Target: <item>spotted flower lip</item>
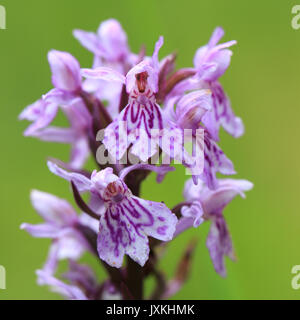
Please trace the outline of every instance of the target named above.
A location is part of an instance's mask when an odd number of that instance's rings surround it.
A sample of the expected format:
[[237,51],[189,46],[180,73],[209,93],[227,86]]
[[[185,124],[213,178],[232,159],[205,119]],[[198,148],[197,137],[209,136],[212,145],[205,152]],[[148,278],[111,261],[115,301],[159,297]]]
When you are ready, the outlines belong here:
[[113,267],[120,268],[123,262],[123,258],[125,254],[129,255],[132,259],[142,266],[147,262],[149,254],[149,249],[148,236],[164,241],[170,241],[174,234],[177,221],[176,217],[164,204],[150,201],[139,198],[133,195],[122,179],[113,174],[112,168],[108,168],[98,172],[94,172],[90,179],[75,173],[71,173],[67,172],[48,161],[49,169],[55,174],[69,181],[72,181],[82,192],[87,191],[94,195],[94,202],[97,200],[104,209],[100,217],[100,224],[97,245],[100,258]]

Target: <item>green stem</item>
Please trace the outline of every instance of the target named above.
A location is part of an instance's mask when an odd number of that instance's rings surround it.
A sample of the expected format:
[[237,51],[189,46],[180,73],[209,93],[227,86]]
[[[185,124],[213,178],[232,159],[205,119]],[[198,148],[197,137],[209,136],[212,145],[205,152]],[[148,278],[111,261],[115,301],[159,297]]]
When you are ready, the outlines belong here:
[[139,300],[143,300],[144,282],[143,268],[135,262],[129,257],[127,257],[127,286],[129,291],[134,298],[134,299]]

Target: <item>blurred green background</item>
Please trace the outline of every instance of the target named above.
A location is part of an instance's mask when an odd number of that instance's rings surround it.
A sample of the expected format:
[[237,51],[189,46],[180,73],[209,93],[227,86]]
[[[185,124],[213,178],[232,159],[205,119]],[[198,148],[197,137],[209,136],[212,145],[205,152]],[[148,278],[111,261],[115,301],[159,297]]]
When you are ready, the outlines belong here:
[[[18,227],[23,222],[40,222],[39,218],[30,205],[29,192],[33,188],[49,192],[68,199],[72,198],[66,183],[48,172],[45,161],[47,155],[67,160],[70,148],[23,137],[22,132],[27,127],[27,122],[18,122],[17,116],[25,106],[34,101],[51,88],[50,73],[46,57],[48,50],[53,49],[69,51],[77,57],[84,68],[92,65],[92,55],[83,49],[72,36],[72,29],[96,30],[102,20],[113,17],[119,19],[128,34],[131,48],[137,52],[141,44],[145,44],[151,54],[155,42],[160,34],[165,35],[165,43],[160,56],[176,50],[178,54],[178,67],[192,66],[192,59],[196,49],[207,42],[214,28],[220,24],[226,31],[226,40],[237,39],[239,44],[233,48],[234,54],[231,65],[222,82],[231,99],[236,114],[242,117],[246,126],[246,133],[241,139],[235,140],[226,134],[222,134],[221,146],[234,163],[239,177],[251,180],[255,185],[254,190],[248,193],[246,200],[237,199],[230,204],[225,213],[232,235],[238,262],[226,261],[229,276],[224,280],[214,272],[205,244],[209,224],[191,231],[173,242],[162,263],[163,268],[169,276],[174,272],[175,266],[189,238],[198,237],[200,241],[197,250],[190,280],[175,298],[184,299],[300,299],[300,292],[291,288],[291,267],[300,263],[299,165],[299,122],[300,32],[291,28],[291,9],[296,1],[235,1],[231,0],[217,1],[188,0],[114,1],[29,0],[23,1],[1,0],[0,4],[5,6],[7,11],[7,30],[0,30],[1,146],[1,173],[0,264],[7,268],[7,290],[0,290],[0,299],[57,299],[57,295],[50,293],[47,287],[37,287],[35,269],[40,268],[46,258],[49,241],[32,238]],[[163,200],[171,207],[181,199],[182,186],[186,177],[183,170],[168,175],[164,184],[156,186],[154,176],[150,176],[143,187],[144,198],[159,201]],[[83,258],[97,267],[97,262],[88,257]],[[103,272],[99,269],[99,277],[103,277]]]

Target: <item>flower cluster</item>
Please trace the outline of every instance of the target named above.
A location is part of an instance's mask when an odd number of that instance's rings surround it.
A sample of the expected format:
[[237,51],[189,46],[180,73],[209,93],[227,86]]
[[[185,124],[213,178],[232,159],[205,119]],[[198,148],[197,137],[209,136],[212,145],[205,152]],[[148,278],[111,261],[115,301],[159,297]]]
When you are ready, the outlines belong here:
[[[159,60],[159,52],[165,40],[161,36],[155,45],[152,56],[146,56],[144,47],[136,54],[132,53],[127,42],[127,36],[118,21],[112,19],[102,22],[97,33],[75,30],[74,37],[95,56],[92,69],[82,69],[77,59],[67,52],[49,51],[48,58],[52,74],[53,89],[23,111],[18,118],[32,122],[23,134],[45,141],[71,144],[70,160],[66,162],[53,159],[47,163],[51,172],[69,182],[80,214],[65,200],[44,192],[32,191],[31,198],[33,206],[45,222],[37,225],[22,224],[21,228],[29,232],[32,236],[52,239],[47,261],[42,269],[37,271],[39,285],[48,285],[68,299],[143,299],[142,284],[144,279],[153,274],[157,282],[157,287],[151,298],[157,299],[169,297],[180,289],[188,275],[194,244],[189,245],[179,264],[175,278],[168,281],[157,266],[159,256],[157,248],[164,245],[190,228],[197,228],[205,221],[212,222],[206,243],[216,272],[222,276],[226,275],[224,256],[234,259],[233,246],[223,213],[225,206],[237,195],[244,197],[244,192],[252,189],[252,184],[245,180],[219,179],[216,174],[235,175],[234,166],[218,145],[221,126],[234,137],[240,137],[244,131],[242,120],[233,113],[230,102],[219,81],[229,66],[232,52],[229,48],[237,42],[219,43],[224,34],[222,28],[216,28],[208,43],[197,50],[192,67],[176,70],[174,53]],[[192,176],[186,183],[183,191],[184,201],[169,209],[163,202],[154,202],[140,198],[140,185],[150,172],[156,172],[158,184],[163,181],[164,176],[175,169],[173,162],[185,166]],[[97,257],[107,272],[109,277],[104,283],[99,283],[92,270],[78,261],[86,251]],[[64,128],[51,125],[60,109],[69,120],[69,127]],[[69,270],[59,279],[56,274],[58,262],[63,259],[69,260]],[[98,169],[90,173],[83,167],[90,156],[96,160]],[[192,153],[188,151],[186,141],[192,144]],[[88,202],[82,198],[83,192],[89,195]]]

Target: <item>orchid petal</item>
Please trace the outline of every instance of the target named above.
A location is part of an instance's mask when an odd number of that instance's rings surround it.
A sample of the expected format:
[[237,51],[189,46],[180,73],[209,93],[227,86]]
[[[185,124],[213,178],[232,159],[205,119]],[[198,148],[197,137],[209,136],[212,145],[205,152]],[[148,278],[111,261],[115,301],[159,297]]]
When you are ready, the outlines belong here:
[[216,27],[209,41],[208,46],[211,48],[217,45],[217,44],[223,37],[225,33],[222,27]]
[[191,206],[184,206],[182,207],[181,212],[182,216],[186,218],[194,218],[194,221],[193,226],[196,228],[200,226],[204,221],[203,215],[204,213],[203,208],[200,201],[194,201]]
[[43,95],[43,99],[48,102],[56,104],[60,106],[66,106],[71,104],[75,101],[73,100],[78,100],[78,96],[74,92],[70,92],[55,88],[51,90],[47,93],[48,94]]
[[93,53],[98,56],[102,56],[104,55],[104,51],[99,42],[99,38],[98,37],[95,33],[91,32],[87,32],[82,30],[74,30],[73,32],[73,36],[79,41],[82,46]]
[[53,50],[48,53],[48,58],[52,73],[52,81],[54,86],[59,89],[66,91],[75,92],[81,88],[81,83],[80,66],[77,60],[70,54],[66,52],[62,52]]
[[124,76],[120,73],[110,68],[106,67],[98,67],[100,68],[92,69],[81,69],[81,75],[86,78],[91,79],[96,79],[108,81],[111,81],[124,84],[125,82],[125,76]]
[[229,203],[239,194],[242,198],[246,198],[244,192],[253,189],[253,184],[246,180],[221,179],[223,180],[219,180],[219,184],[218,189],[214,191],[208,192],[203,200],[203,204],[205,211],[209,214],[213,214],[222,211],[225,206]]
[[152,58],[152,62],[153,64],[154,70],[158,71],[159,67],[159,59],[158,57],[159,51],[163,45],[164,44],[164,40],[163,36],[160,36],[158,41],[156,42],[155,47]]
[[176,109],[177,121],[178,125],[184,129],[197,129],[202,118],[206,112],[212,109],[212,105],[211,92],[208,90],[198,90],[189,93],[185,95],[178,101]]
[[226,277],[226,272],[224,260],[224,256],[228,256],[230,259],[235,260],[232,243],[231,237],[228,230],[227,225],[223,217],[221,216],[212,221],[212,222],[209,234],[207,238],[206,244],[209,251],[210,255],[212,261],[216,272],[222,276],[222,277]]
[[206,132],[204,140],[205,144],[204,155],[204,170],[201,176],[202,178],[210,189],[216,189],[218,185],[218,182],[216,177],[216,173],[219,172],[225,175],[232,175],[236,173],[233,166],[232,162],[228,159],[224,153],[216,143],[212,140],[210,136]]
[[87,249],[90,249],[89,245],[86,240],[81,233],[72,228],[69,228],[64,230],[63,235],[60,236],[58,240],[58,244],[59,248],[57,253],[57,257],[59,260],[68,259],[78,260],[83,254]]
[[230,63],[232,52],[231,50],[225,49],[237,43],[235,41],[231,41],[220,45],[216,45],[224,35],[223,29],[219,27],[215,29],[211,38],[208,45],[202,47],[198,49],[195,55],[194,60],[194,64],[199,76],[204,80],[210,82],[215,81],[224,74]]
[[113,19],[109,19],[101,23],[98,30],[98,35],[100,42],[101,40],[101,45],[104,50],[104,56],[107,60],[116,61],[124,60],[128,56],[129,52],[127,41],[127,36],[123,29],[121,25],[117,20]]
[[186,201],[192,202],[195,201],[200,201],[203,207],[205,214],[209,217],[218,213],[222,212],[225,206],[229,204],[237,195],[239,195],[244,198],[245,196],[244,192],[251,190],[253,188],[253,184],[247,180],[229,179],[218,179],[218,187],[215,191],[210,189],[202,182],[196,186],[190,178],[185,185],[183,194]]
[[82,291],[82,290],[75,286],[68,285],[61,281],[50,275],[46,272],[41,270],[36,271],[38,278],[38,283],[41,285],[47,285],[51,287],[52,291],[58,293],[62,295],[66,298],[72,300],[87,300],[87,298],[83,292]]
[[48,160],[47,164],[50,171],[56,175],[59,176],[68,181],[73,181],[76,186],[80,192],[84,192],[90,190],[92,184],[90,180],[84,176],[80,174],[76,173],[71,173],[64,170],[60,168],[55,164]]
[[59,198],[48,193],[43,192],[35,190],[31,192],[31,200],[32,204],[35,209],[45,221],[59,225],[70,224],[77,220],[77,216],[76,213],[70,204],[65,200]]
[[43,268],[43,271],[50,275],[54,275],[57,269],[58,263],[58,253],[59,247],[58,242],[57,240],[53,240],[52,244],[51,244],[47,259],[47,260]]
[[175,168],[168,166],[157,166],[145,164],[135,164],[137,165],[132,165],[122,170],[119,175],[120,179],[124,180],[127,175],[131,172],[137,170],[147,170],[152,171],[164,176],[167,172],[174,171],[175,169]]
[[[160,240],[164,241],[168,241],[172,240],[177,220],[176,216],[172,213],[170,209],[168,209],[164,203],[160,203],[149,201],[136,197],[132,197],[132,198],[138,207],[137,211],[141,213],[141,218],[139,218],[137,222],[140,223],[144,220],[142,220],[143,214],[145,219],[145,213],[148,211],[147,215],[152,215],[152,220],[151,218],[152,223],[151,224],[147,222],[143,222],[143,229],[147,235]],[[144,214],[141,212],[145,212]]]
[[21,120],[36,121],[39,117],[44,108],[44,101],[41,99],[26,107],[21,113],[18,118]]
[[28,233],[34,237],[39,238],[57,238],[58,234],[59,236],[60,231],[58,227],[54,225],[52,225],[48,223],[33,225],[31,224],[23,223],[20,228],[23,230],[27,231]]
[[58,106],[56,104],[52,103],[47,103],[46,101],[42,101],[40,105],[41,109],[40,110],[40,114],[32,124],[28,127],[24,133],[25,136],[34,136],[37,132],[37,131],[46,127],[47,126],[52,122],[56,115],[58,110]]
[[160,240],[167,241],[171,240],[175,231],[177,219],[164,204],[147,201],[136,197],[124,198],[120,203],[110,206],[105,215],[100,220],[100,231],[98,237],[98,248],[99,256],[110,265],[119,268],[122,266],[124,254],[128,254],[131,258],[142,266],[144,265],[148,258],[149,252],[148,240],[147,236],[151,236]]
[[64,143],[72,143],[74,142],[74,138],[76,135],[76,131],[75,133],[73,129],[67,128],[63,128],[51,126],[46,128],[45,128],[38,131],[32,134],[33,136],[38,138],[43,141],[51,142]]

